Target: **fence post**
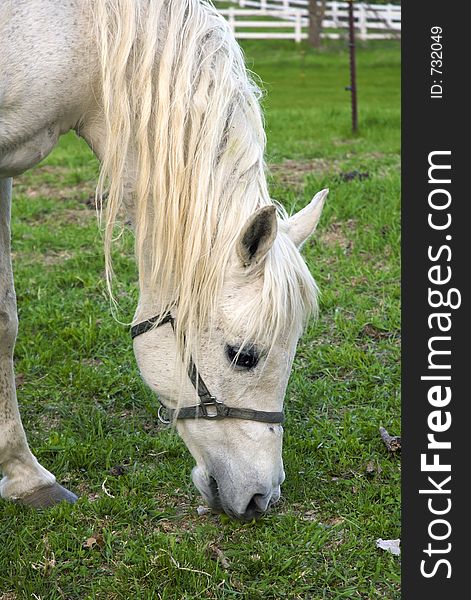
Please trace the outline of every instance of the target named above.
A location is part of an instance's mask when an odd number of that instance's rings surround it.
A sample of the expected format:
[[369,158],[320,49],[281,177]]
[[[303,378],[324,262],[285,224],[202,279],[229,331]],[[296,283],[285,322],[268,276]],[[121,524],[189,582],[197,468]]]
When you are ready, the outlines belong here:
[[228,19],[227,19],[233,33],[235,34],[235,30],[236,26],[235,21],[234,9],[233,7],[229,7],[228,12]]
[[367,22],[366,5],[363,3],[357,5],[358,15],[358,26],[360,34],[359,36],[361,40],[367,40]]
[[391,4],[388,4],[387,7],[386,20],[387,24],[390,29],[394,29],[395,27],[394,19],[395,13],[395,6]]
[[302,19],[301,10],[296,10],[295,17],[295,42],[299,44],[302,40]]
[[391,28],[391,13],[390,4],[385,4],[384,6],[384,10],[382,14],[384,24],[389,28]]
[[348,89],[351,93],[352,126],[352,130],[355,134],[358,128],[357,94],[356,79],[355,43],[355,36],[353,0],[348,0],[349,30],[349,47],[350,69],[350,85]]
[[334,28],[338,26],[338,2],[335,0],[330,3],[331,7],[331,10],[332,20],[334,24]]

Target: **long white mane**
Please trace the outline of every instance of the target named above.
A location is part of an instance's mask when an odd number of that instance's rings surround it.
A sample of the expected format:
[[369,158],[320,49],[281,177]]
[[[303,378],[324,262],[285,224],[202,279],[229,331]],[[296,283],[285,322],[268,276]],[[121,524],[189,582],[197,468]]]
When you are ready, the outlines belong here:
[[[153,288],[162,305],[162,313],[178,305],[178,338],[192,345],[199,333],[199,329],[215,308],[238,234],[248,218],[257,208],[272,203],[267,190],[264,160],[265,138],[258,89],[247,73],[241,51],[225,21],[207,0],[91,0],[101,66],[103,102],[106,125],[106,142],[98,190],[108,189],[105,216],[105,250],[108,276],[111,280],[111,246],[115,228],[129,184],[132,188],[137,257],[141,288]],[[280,232],[264,266],[262,297],[257,299],[256,306],[243,306],[244,328],[253,342],[261,337],[274,340],[288,323],[299,324],[316,308],[316,286],[298,251],[285,233],[286,213],[278,206]]]

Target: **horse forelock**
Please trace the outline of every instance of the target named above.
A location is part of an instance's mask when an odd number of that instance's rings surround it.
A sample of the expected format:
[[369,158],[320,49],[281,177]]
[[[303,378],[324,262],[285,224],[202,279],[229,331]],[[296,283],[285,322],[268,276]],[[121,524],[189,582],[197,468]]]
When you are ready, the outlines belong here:
[[[98,189],[99,193],[109,188],[105,211],[105,251],[107,276],[111,291],[111,248],[114,230],[131,181],[136,250],[141,289],[153,289],[160,300],[162,314],[178,304],[177,338],[191,347],[199,334],[199,329],[216,307],[238,235],[249,216],[259,207],[270,204],[264,168],[265,137],[259,99],[261,93],[248,74],[241,51],[227,23],[208,2],[195,0],[137,0],[91,0],[101,67],[103,106],[106,125],[106,138]],[[316,307],[316,286],[304,262],[284,231],[285,213],[279,208],[280,232],[265,262],[262,297],[258,299],[246,326],[249,336],[274,339],[290,321],[297,325]]]

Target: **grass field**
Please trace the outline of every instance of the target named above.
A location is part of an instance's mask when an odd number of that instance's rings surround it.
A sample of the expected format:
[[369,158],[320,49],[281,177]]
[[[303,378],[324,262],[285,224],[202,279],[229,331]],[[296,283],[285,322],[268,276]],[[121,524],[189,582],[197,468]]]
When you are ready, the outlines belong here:
[[[400,538],[400,459],[388,455],[377,431],[381,424],[393,434],[400,434],[400,333],[399,242],[400,56],[398,42],[368,44],[358,50],[359,133],[350,134],[347,48],[334,43],[318,54],[294,43],[264,42],[244,44],[249,65],[263,79],[272,195],[292,210],[302,207],[323,186],[332,190],[316,237],[303,251],[322,292],[319,321],[311,323],[300,344],[287,395],[284,455],[286,478],[281,502],[261,521],[243,525],[215,515],[198,516],[199,497],[189,478],[193,460],[175,433],[158,425],[156,400],[139,380],[127,327],[112,319],[103,277],[104,261],[95,215],[86,200],[93,194],[97,166],[88,148],[71,134],[64,137],[52,155],[40,166],[16,180],[14,189],[13,244],[20,327],[16,353],[17,384],[23,419],[33,451],[59,480],[81,496],[76,506],[61,505],[42,513],[4,502],[0,507],[0,600],[37,599],[274,599],[399,598],[399,558],[376,548],[375,540]],[[115,254],[120,320],[129,322],[138,296],[130,235]]]

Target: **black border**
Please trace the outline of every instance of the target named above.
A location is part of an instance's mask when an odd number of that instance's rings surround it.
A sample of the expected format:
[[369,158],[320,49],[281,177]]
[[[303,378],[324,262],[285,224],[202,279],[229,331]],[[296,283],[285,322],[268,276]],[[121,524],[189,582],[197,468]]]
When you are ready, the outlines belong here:
[[[403,330],[402,371],[402,427],[403,449],[402,520],[402,597],[407,600],[466,598],[469,593],[468,575],[471,538],[470,514],[471,493],[468,481],[470,448],[468,441],[470,396],[467,374],[471,372],[469,282],[471,271],[470,187],[467,176],[471,173],[471,129],[470,122],[471,96],[468,91],[471,74],[469,63],[469,10],[466,3],[429,0],[425,2],[403,2],[402,7],[402,325]],[[451,353],[452,398],[448,408],[452,416],[452,427],[440,438],[451,440],[451,450],[441,451],[441,462],[451,462],[451,510],[446,516],[452,528],[448,541],[452,545],[449,553],[434,557],[449,559],[451,566],[451,578],[447,578],[448,568],[443,564],[432,578],[422,577],[420,570],[421,560],[428,559],[428,569],[434,560],[422,552],[429,542],[427,527],[435,517],[427,510],[427,496],[419,494],[419,489],[428,488],[427,476],[434,474],[420,472],[420,455],[427,451],[427,416],[434,408],[427,402],[427,393],[430,383],[419,378],[427,373],[428,343],[431,333],[426,320],[431,311],[427,301],[429,260],[426,253],[429,245],[441,246],[446,233],[433,231],[428,225],[428,195],[432,187],[428,182],[428,154],[435,150],[451,150],[451,185],[447,186],[452,195],[450,241],[452,257],[449,263],[452,269],[452,286],[460,290],[463,301],[459,309],[452,310]],[[434,25],[442,27],[443,63],[443,98],[430,98],[430,88],[433,83],[431,73],[431,29]],[[443,474],[437,473],[437,480],[443,479]]]

